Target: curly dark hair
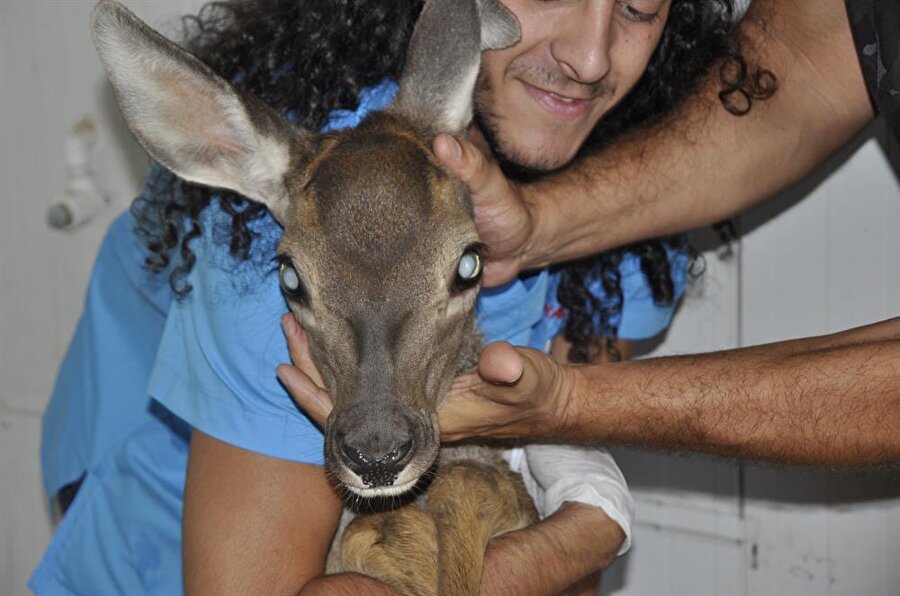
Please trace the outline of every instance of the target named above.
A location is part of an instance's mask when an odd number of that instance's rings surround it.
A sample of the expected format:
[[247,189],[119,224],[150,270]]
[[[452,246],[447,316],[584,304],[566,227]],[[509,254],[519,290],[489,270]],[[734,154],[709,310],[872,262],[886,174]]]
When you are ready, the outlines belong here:
[[[184,17],[184,45],[226,80],[255,95],[299,125],[314,130],[322,126],[333,109],[356,109],[361,91],[388,77],[397,78],[403,66],[406,46],[423,1],[419,0],[226,0],[207,3],[196,16]],[[655,119],[673,107],[694,85],[717,58],[727,57],[728,70],[723,67],[723,104],[734,113],[749,110],[752,100],[767,95],[763,84],[775,82],[749,71],[733,38],[734,0],[672,0],[668,22],[647,70],[629,96],[597,125],[583,150],[594,150],[638,124]],[[186,279],[195,262],[190,242],[201,235],[200,215],[216,193],[231,222],[228,251],[237,258],[248,259],[254,238],[251,223],[267,213],[265,207],[235,194],[191,184],[155,165],[145,191],[132,205],[138,231],[148,248],[146,264],[154,272],[168,271],[170,285],[178,298],[192,291]],[[618,266],[626,252],[636,253],[658,304],[672,303],[675,293],[666,248],[684,248],[684,238],[676,237],[633,245],[565,266],[558,296],[568,313],[565,335],[573,344],[570,357],[578,362],[591,359],[594,337],[616,338],[615,318],[621,309],[622,295]],[[586,283],[598,278],[608,299],[602,301],[586,289]]]
[[[388,77],[397,78],[403,66],[406,46],[422,4],[420,0],[233,0],[209,2],[197,14],[184,17],[184,45],[210,68],[237,87],[252,93],[299,125],[314,131],[322,127],[333,109],[356,109],[361,91]],[[239,195],[186,182],[154,164],[145,191],[131,204],[138,231],[149,251],[145,263],[152,272],[169,272],[169,282],[177,298],[185,297],[192,289],[186,279],[196,260],[190,245],[201,234],[200,213],[209,205],[213,195],[219,195],[221,208],[232,218],[229,252],[239,258],[248,259],[253,238],[250,223],[266,214],[266,208]],[[184,229],[184,221],[190,221],[189,229]],[[178,260],[171,259],[177,250]]]

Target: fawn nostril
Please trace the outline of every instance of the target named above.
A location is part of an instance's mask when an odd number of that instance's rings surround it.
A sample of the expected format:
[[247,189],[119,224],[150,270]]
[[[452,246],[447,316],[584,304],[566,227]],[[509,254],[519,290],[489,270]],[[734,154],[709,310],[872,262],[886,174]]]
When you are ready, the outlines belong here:
[[402,461],[412,448],[412,440],[409,440],[391,451],[375,462],[384,465],[393,464],[397,464]]
[[345,443],[341,448],[341,453],[349,467],[355,471],[358,469],[362,469],[371,466],[374,462],[359,450]]
[[403,468],[413,447],[413,441],[409,440],[380,456],[376,456],[364,452],[346,442],[341,446],[340,451],[346,465],[361,478],[365,484],[372,488],[392,485]]

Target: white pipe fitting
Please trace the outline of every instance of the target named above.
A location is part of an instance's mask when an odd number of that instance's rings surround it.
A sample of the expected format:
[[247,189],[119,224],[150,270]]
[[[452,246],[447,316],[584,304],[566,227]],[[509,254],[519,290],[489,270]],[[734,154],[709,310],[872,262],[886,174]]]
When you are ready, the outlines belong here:
[[86,116],[74,125],[65,142],[65,151],[67,183],[64,192],[50,204],[47,213],[47,221],[50,226],[57,229],[72,229],[88,221],[100,208],[109,203],[109,197],[99,189],[91,166],[92,150],[97,140],[96,124],[90,116]]

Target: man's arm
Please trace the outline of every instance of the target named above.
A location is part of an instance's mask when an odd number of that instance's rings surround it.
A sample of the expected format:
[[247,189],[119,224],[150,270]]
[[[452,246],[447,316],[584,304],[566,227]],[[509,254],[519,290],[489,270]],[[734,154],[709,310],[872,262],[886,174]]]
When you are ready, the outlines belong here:
[[[570,490],[564,490],[563,502],[543,502],[544,511],[555,511],[541,523],[497,538],[490,543],[485,560],[485,571],[482,583],[482,594],[558,594],[564,592],[573,596],[597,594],[602,574],[620,551],[626,536],[621,526],[606,514],[593,499],[590,503],[568,501],[574,496]],[[574,450],[578,455],[559,454],[566,448],[557,446],[539,446],[540,455],[526,451],[529,463],[528,472],[545,491],[544,498],[551,498],[546,491],[559,490],[559,483],[569,488],[578,483],[611,500],[619,494],[609,486],[621,484],[621,490],[627,492],[624,479],[612,478],[606,470],[598,471],[596,457],[581,455],[582,450]],[[595,341],[598,361],[608,362],[617,358],[628,359],[631,348],[631,341],[615,341],[616,357],[609,353],[607,343],[598,337]],[[550,353],[557,362],[567,362],[571,344],[560,335],[553,340]],[[602,485],[596,483],[597,474],[604,474]],[[629,516],[623,506],[618,515]]]
[[493,539],[487,548],[482,584],[482,595],[537,596],[561,593],[580,579],[608,566],[614,559],[625,537],[622,529],[599,509],[578,503],[566,503],[554,514],[538,524]]
[[341,503],[321,467],[278,459],[243,450],[196,431],[192,435],[183,514],[183,550],[185,593],[191,595],[205,594],[278,595],[309,594],[395,594],[392,590],[370,578],[348,574],[329,577],[326,592],[315,578],[324,572],[324,563],[341,512]]
[[900,317],[838,334],[701,355],[660,358],[621,363],[580,366],[559,366],[538,352],[496,344],[485,350],[479,372],[460,377],[441,413],[441,427],[446,439],[455,440],[473,436],[534,437],[580,441],[645,445],[654,448],[697,451],[744,458],[817,465],[861,465],[900,461]]
[[521,270],[582,257],[639,240],[679,232],[720,221],[753,206],[800,179],[857,133],[874,115],[858,61],[843,0],[756,0],[740,26],[743,53],[749,63],[775,72],[779,88],[771,99],[754,102],[750,113],[736,117],[723,108],[718,96],[722,86],[715,66],[692,95],[656,125],[641,128],[597,154],[580,159],[569,168],[532,184],[514,185],[505,179],[499,169],[469,142],[461,141],[461,153],[447,137],[438,137],[434,150],[449,168],[471,187],[478,229],[490,252],[485,280],[488,285],[501,284]]

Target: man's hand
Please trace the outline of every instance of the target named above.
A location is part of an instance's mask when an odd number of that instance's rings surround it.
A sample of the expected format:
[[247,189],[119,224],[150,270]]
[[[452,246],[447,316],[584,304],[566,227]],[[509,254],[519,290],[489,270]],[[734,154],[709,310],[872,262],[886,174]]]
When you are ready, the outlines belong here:
[[477,370],[458,376],[438,413],[443,442],[450,442],[473,437],[496,438],[514,438],[525,437],[558,438],[564,436],[567,423],[567,405],[571,392],[572,376],[568,367],[559,364],[540,352],[525,348],[516,348],[506,343],[490,344],[482,353]]
[[[482,353],[478,369],[458,376],[438,413],[443,441],[456,441],[473,437],[500,438],[534,437],[563,438],[566,425],[566,405],[571,394],[572,377],[570,368],[555,362],[549,357],[535,350],[513,347],[505,342],[489,345]],[[282,316],[282,324],[288,343],[293,365],[280,365],[276,373],[296,402],[317,424],[324,427],[333,406],[330,396],[322,387],[321,378],[311,359],[307,336],[291,313]]]
[[532,211],[524,200],[517,186],[507,179],[496,163],[470,142],[465,140],[458,141],[449,135],[441,134],[435,140],[433,146],[434,153],[452,173],[469,187],[474,209],[474,220],[481,239],[488,247],[487,260],[483,280],[485,287],[499,286],[511,280],[522,270],[528,267],[528,248],[533,236],[534,226]]

